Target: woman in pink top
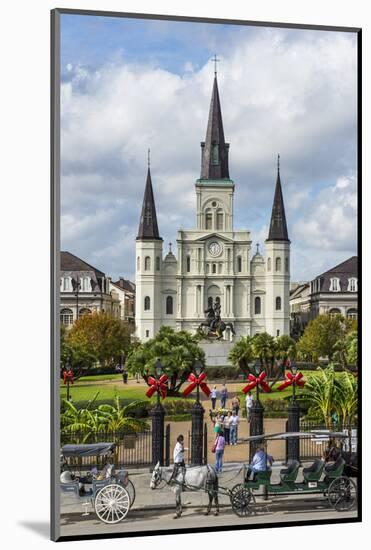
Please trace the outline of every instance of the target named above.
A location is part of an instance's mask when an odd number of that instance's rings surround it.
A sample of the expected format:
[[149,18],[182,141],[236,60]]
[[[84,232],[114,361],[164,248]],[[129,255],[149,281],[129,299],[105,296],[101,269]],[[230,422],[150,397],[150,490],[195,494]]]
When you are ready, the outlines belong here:
[[225,439],[222,431],[217,436],[215,441],[216,457],[216,462],[215,467],[216,473],[221,473],[222,469],[222,461],[224,452],[225,444]]

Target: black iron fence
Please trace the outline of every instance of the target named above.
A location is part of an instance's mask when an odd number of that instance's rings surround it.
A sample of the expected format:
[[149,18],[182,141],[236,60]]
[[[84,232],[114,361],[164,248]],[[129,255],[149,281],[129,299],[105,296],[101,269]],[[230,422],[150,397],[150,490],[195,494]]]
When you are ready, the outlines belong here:
[[[353,425],[351,428],[342,426],[337,423],[330,427],[331,429],[327,426],[314,421],[302,421],[300,424],[300,431],[308,432],[311,431],[319,431],[324,432],[329,431],[344,432],[347,437],[338,441],[344,451],[357,452],[357,425]],[[318,457],[321,457],[328,446],[329,438],[325,434],[320,440],[312,438],[305,439],[301,439],[300,444],[300,460],[312,460]]]

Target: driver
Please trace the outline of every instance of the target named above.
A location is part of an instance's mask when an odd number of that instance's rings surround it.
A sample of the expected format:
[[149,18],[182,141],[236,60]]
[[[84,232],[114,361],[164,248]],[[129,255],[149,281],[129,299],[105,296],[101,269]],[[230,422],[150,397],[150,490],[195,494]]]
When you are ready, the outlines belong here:
[[246,481],[248,481],[252,473],[254,474],[258,472],[262,472],[270,470],[274,460],[272,456],[267,454],[263,446],[259,446],[256,451],[250,464],[249,465],[246,476]]
[[177,442],[174,448],[173,454],[174,464],[174,468],[171,477],[169,481],[176,479],[179,471],[180,469],[182,473],[182,484],[186,483],[185,482],[185,476],[186,470],[184,458],[184,451],[189,449],[184,447],[184,437],[181,433],[177,438]]

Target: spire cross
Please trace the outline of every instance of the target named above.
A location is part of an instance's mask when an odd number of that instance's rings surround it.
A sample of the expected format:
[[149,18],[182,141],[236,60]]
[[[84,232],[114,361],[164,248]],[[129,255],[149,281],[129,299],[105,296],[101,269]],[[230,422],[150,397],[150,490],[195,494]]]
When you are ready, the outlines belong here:
[[148,167],[150,167],[150,148],[148,148]]
[[257,249],[256,254],[259,254],[259,243],[257,243],[256,246]]
[[145,221],[148,226],[151,222],[152,217],[151,214],[150,208],[147,204],[147,207],[145,213]]
[[280,154],[278,154],[277,161],[277,169],[279,173],[280,170]]
[[217,71],[217,62],[220,62],[220,59],[218,59],[215,53],[214,56],[211,61],[215,62],[214,63],[214,73],[216,77]]

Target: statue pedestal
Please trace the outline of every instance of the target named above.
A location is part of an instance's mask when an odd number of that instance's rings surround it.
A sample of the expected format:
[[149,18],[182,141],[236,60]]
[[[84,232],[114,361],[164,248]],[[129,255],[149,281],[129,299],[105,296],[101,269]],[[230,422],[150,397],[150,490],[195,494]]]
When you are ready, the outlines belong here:
[[211,340],[207,341],[202,341],[198,344],[204,350],[206,358],[206,366],[212,367],[216,367],[231,366],[228,356],[234,344],[233,342],[221,340]]

